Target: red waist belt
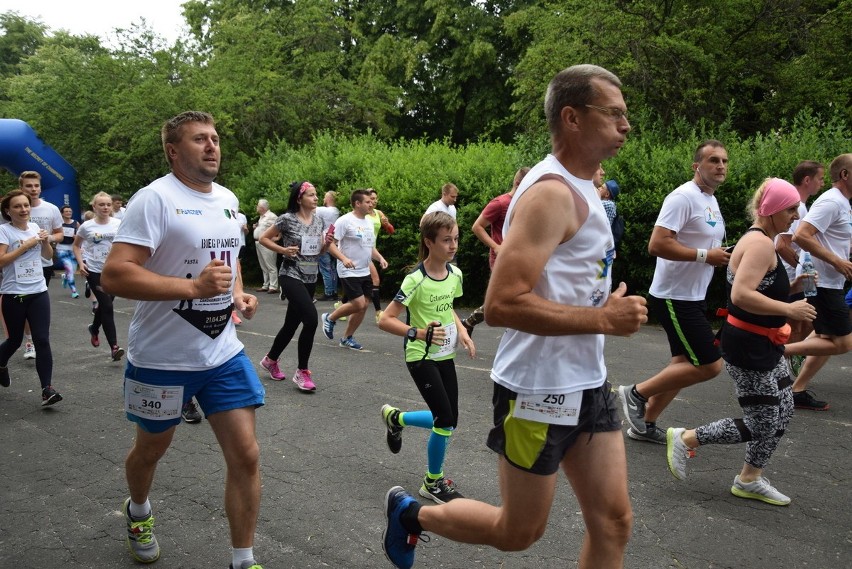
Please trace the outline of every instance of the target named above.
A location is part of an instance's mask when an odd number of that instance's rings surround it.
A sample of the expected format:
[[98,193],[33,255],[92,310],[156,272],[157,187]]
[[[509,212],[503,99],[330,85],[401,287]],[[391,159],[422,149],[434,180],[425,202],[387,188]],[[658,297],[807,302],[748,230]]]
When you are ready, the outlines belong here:
[[788,323],[779,328],[771,328],[760,326],[746,322],[728,313],[726,319],[728,324],[740,329],[756,334],[768,337],[773,344],[780,345],[786,344],[789,340],[791,331],[791,327]]

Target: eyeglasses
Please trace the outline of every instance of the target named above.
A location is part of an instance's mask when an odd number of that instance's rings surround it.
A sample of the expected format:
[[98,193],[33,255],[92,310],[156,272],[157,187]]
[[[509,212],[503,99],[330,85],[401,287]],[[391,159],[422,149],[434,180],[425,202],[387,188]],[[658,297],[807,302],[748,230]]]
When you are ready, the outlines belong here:
[[620,119],[628,120],[628,112],[614,107],[604,107],[590,104],[586,104],[583,106],[594,109],[613,118],[617,121],[622,120]]

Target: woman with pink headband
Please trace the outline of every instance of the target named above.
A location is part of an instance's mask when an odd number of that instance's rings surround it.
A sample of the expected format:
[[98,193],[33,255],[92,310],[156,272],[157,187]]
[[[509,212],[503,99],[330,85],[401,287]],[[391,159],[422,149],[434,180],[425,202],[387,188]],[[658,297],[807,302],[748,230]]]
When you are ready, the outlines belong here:
[[[300,181],[291,183],[287,211],[278,218],[273,226],[266,230],[260,238],[260,244],[284,257],[279,272],[279,283],[282,297],[288,300],[287,312],[282,327],[276,336],[269,351],[259,364],[269,373],[270,378],[277,381],[287,379],[279,367],[279,357],[291,340],[300,323],[303,327],[298,339],[297,368],[292,378],[298,389],[304,392],[314,392],[316,387],[308,366],[319,317],[312,299],[317,279],[319,255],[329,246],[325,236],[327,228],[323,219],[315,215],[318,202],[317,191],[310,182]],[[280,234],[280,242],[275,242]]]
[[787,303],[790,292],[802,288],[802,276],[790,282],[774,246],[774,237],[788,229],[797,216],[800,197],[793,185],[777,177],[764,181],[755,193],[749,211],[753,223],[734,247],[727,270],[727,319],[721,331],[721,350],[727,372],[734,379],[737,397],[743,412],[742,418],[726,418],[693,429],[669,428],[667,432],[667,458],[670,471],[678,479],[686,479],[687,460],[695,456],[695,449],[702,445],[746,443],[746,456],[741,472],[735,477],[731,492],[735,496],[781,506],[789,504],[791,499],[777,490],[762,475],[793,414],[792,383],[783,356],[785,343],[789,337],[787,319],[811,321],[816,317],[815,309],[804,300]]

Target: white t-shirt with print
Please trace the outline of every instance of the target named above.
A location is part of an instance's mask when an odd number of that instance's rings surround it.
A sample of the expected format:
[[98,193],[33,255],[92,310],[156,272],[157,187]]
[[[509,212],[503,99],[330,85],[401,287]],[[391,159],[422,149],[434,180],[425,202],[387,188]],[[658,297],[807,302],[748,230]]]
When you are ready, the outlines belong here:
[[[63,223],[61,213],[58,207],[51,203],[41,199],[40,204],[30,209],[30,222],[34,223],[40,228],[51,234],[58,228],[61,228]],[[41,263],[43,267],[49,267],[53,265],[53,261],[42,258]]]
[[154,273],[183,278],[196,278],[212,259],[220,259],[233,269],[231,287],[228,292],[211,298],[159,301],[138,301],[130,326],[128,337],[128,360],[135,366],[155,369],[196,371],[214,368],[228,361],[243,349],[230,318],[233,301],[233,289],[240,246],[240,227],[236,214],[239,201],[230,190],[214,183],[211,193],[197,192],[182,184],[172,173],[156,180],[135,194],[128,204],[126,215],[113,242],[149,247],[151,254],[144,267]]
[[[852,236],[852,213],[849,199],[845,198],[838,188],[832,187],[817,198],[802,221],[808,223],[817,229],[815,236],[818,242],[824,247],[843,259],[849,259]],[[844,289],[845,277],[831,265],[819,259],[812,255],[812,260],[819,277],[818,288]]]
[[456,217],[456,209],[455,205],[446,205],[442,200],[438,200],[430,205],[425,212],[424,215],[435,212],[439,211],[447,213],[455,219]]
[[334,237],[337,241],[337,245],[341,252],[354,263],[354,269],[347,268],[338,259],[337,270],[339,278],[367,277],[370,273],[369,266],[371,262],[372,250],[375,245],[375,237],[372,220],[366,219],[359,219],[351,212],[340,217],[335,224]]
[[[721,246],[725,238],[725,226],[716,197],[703,192],[692,180],[672,191],[665,199],[655,225],[674,231],[678,242],[687,247],[699,249],[709,249]],[[673,261],[658,257],[652,283],[649,292],[656,298],[689,301],[703,301],[715,268],[709,264],[693,261]]]
[[[796,255],[799,261],[799,265],[795,266],[790,266],[782,257],[782,263],[787,273],[788,278],[791,282],[800,274],[803,252],[797,244],[791,240],[790,247]],[[793,221],[788,231],[780,233],[775,240],[776,245],[781,235],[787,235],[791,236],[795,234],[801,220],[806,216],[808,209],[804,202],[800,202],[798,209],[798,219]]]
[[109,253],[121,222],[119,218],[109,217],[106,224],[100,224],[94,219],[88,220],[79,227],[78,232],[84,244],[81,248],[83,259],[89,272],[102,273],[104,263]]
[[[3,267],[2,272],[2,283],[0,283],[0,294],[13,294],[17,295],[42,293],[47,290],[47,286],[42,268],[41,246],[37,246],[28,250],[18,258]],[[15,227],[10,223],[0,224],[0,244],[7,245],[7,253],[12,252],[21,247],[22,242],[30,238],[38,236],[40,227],[32,222],[28,222],[26,231]]]

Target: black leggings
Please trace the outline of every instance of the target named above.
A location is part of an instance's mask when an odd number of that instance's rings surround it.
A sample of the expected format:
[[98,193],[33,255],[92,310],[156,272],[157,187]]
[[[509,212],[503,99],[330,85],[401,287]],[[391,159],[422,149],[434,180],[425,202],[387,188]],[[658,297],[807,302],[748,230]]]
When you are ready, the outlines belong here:
[[458,419],[458,389],[457,376],[453,359],[439,361],[425,360],[417,362],[407,362],[408,369],[416,385],[433,416],[433,426],[442,429],[456,429]]
[[279,285],[284,296],[289,301],[283,325],[276,336],[268,353],[269,358],[277,361],[293,337],[300,323],[302,324],[302,330],[298,339],[298,369],[308,369],[309,360],[312,350],[315,333],[318,326],[318,317],[316,308],[313,302],[313,292],[317,283],[306,283],[292,277],[279,276]]
[[97,273],[89,272],[86,278],[90,288],[97,300],[99,306],[95,309],[92,325],[96,334],[101,327],[102,327],[110,348],[117,345],[117,338],[116,329],[114,321],[114,309],[113,304],[114,296],[110,295],[105,292],[100,284],[101,273]]
[[11,357],[20,346],[23,340],[25,322],[29,322],[31,332],[36,353],[36,370],[43,388],[51,385],[53,364],[51,347],[49,341],[49,331],[51,315],[50,310],[50,299],[47,291],[41,293],[24,295],[2,294],[2,313],[9,336],[0,346],[0,366],[6,367]]

